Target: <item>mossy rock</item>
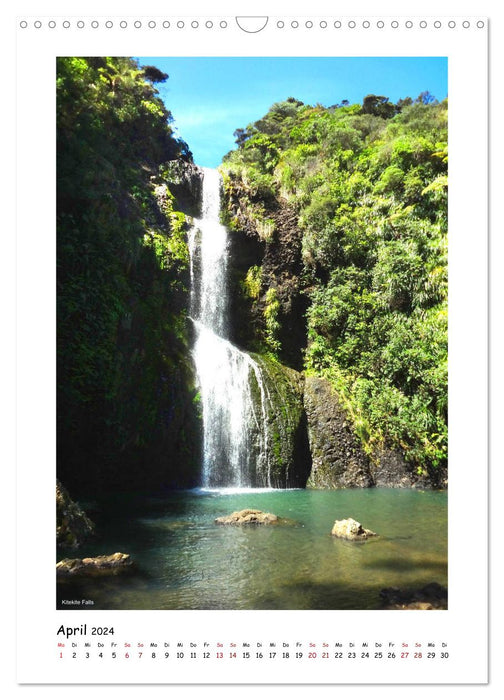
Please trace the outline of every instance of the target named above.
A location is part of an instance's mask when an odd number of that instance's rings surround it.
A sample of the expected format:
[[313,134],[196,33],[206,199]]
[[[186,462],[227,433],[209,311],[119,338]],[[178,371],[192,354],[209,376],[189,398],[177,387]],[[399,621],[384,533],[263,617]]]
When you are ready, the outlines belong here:
[[94,557],[89,557],[81,559],[64,559],[57,563],[56,568],[58,579],[63,579],[81,577],[95,577],[123,575],[132,572],[134,565],[129,554],[122,553],[118,552],[111,555],[102,555]]
[[266,513],[262,511],[254,509],[245,509],[240,511],[236,511],[227,516],[219,517],[215,519],[215,523],[221,525],[264,525],[275,524],[279,522],[279,517],[271,513]]
[[[251,354],[252,359],[259,365],[265,386],[267,418],[268,474],[256,474],[255,486],[268,485],[277,488],[304,488],[311,469],[311,459],[309,450],[306,417],[303,404],[303,389],[304,383],[302,374],[265,355]],[[257,382],[252,380],[252,398],[259,405],[261,401],[261,392]]]
[[56,532],[57,544],[61,545],[77,547],[95,534],[95,526],[78,504],[71,499],[67,491],[57,479],[56,488],[56,505],[57,517]]

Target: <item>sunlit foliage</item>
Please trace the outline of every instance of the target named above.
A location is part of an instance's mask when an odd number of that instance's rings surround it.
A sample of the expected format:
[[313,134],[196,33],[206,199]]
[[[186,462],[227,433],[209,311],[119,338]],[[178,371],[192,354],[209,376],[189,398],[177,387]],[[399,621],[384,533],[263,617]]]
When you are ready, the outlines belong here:
[[[400,446],[418,469],[430,470],[446,462],[447,445],[447,102],[438,103],[427,91],[414,100],[407,97],[394,105],[384,96],[368,95],[362,105],[308,106],[292,98],[274,105],[262,119],[237,132],[237,149],[227,155],[223,166],[229,182],[256,183],[264,199],[295,207],[302,232],[305,284],[310,303],[306,318],[308,341],[305,351],[305,370],[332,378],[369,450],[378,445]],[[264,291],[272,297],[273,289]],[[278,334],[278,328],[268,330]]]

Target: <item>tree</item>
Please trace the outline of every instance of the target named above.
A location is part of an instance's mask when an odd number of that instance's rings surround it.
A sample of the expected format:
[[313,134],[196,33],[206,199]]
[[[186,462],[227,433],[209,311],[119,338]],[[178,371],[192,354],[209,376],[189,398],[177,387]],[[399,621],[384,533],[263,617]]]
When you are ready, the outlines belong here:
[[413,104],[413,101],[411,97],[405,97],[407,98],[402,98],[398,100],[395,106],[396,110],[399,114],[401,112],[403,108],[409,106]]
[[426,105],[433,104],[437,104],[437,99],[432,95],[431,95],[429,91],[424,91],[419,94],[419,95],[414,102],[419,103]]
[[163,72],[156,67],[148,65],[143,67],[143,71],[144,77],[152,83],[160,83],[165,82],[169,78],[168,74]]
[[235,139],[235,143],[240,147],[254,134],[254,129],[250,125],[245,128],[239,128],[234,131],[233,135]]
[[388,97],[374,95],[373,93],[364,97],[361,113],[366,114],[370,114],[384,118],[391,118],[396,112],[395,106],[389,101]]

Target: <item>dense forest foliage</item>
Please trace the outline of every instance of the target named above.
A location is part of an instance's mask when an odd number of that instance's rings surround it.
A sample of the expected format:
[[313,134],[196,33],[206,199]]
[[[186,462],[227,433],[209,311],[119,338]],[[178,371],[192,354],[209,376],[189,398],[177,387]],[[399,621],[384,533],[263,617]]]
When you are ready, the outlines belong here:
[[[199,461],[190,406],[192,381],[185,314],[189,282],[185,216],[174,194],[193,158],[186,144],[174,137],[170,124],[172,117],[159,98],[154,84],[169,78],[154,67],[141,67],[130,58],[60,58],[57,62],[57,160],[58,216],[57,220],[58,378],[58,474],[67,486],[78,489],[147,483],[169,460],[185,462],[185,474],[177,475],[175,466],[171,473],[172,485],[194,485]],[[150,462],[151,470],[142,470]]]
[[[301,262],[295,281],[304,298],[302,323],[306,339],[303,357],[304,372],[325,376],[334,384],[366,449],[371,453],[379,444],[400,448],[420,474],[446,465],[447,449],[447,102],[438,103],[428,92],[413,100],[409,98],[393,104],[383,96],[367,95],[362,105],[308,106],[293,98],[274,104],[262,119],[235,132],[237,148],[225,157],[223,167],[227,207],[224,218],[233,231],[252,227],[268,251],[285,232],[285,220],[298,230]],[[240,282],[241,294],[255,313],[262,349],[289,364],[288,335],[281,330],[287,316],[286,275],[256,261],[243,272]]]
[[[221,169],[224,179],[223,219],[230,229],[230,308],[234,343],[264,358],[331,381],[356,435],[373,461],[381,448],[399,449],[418,475],[431,475],[447,464],[447,102],[438,103],[428,92],[393,104],[384,96],[368,95],[361,104],[307,105],[293,98],[274,104],[263,118],[235,132],[237,148],[225,157]],[[147,486],[187,487],[198,484],[201,461],[201,413],[190,349],[188,229],[199,212],[202,176],[186,143],[173,136],[172,117],[154,87],[169,77],[153,66],[140,66],[131,58],[73,58],[57,60],[57,127],[58,476],[71,491]]]

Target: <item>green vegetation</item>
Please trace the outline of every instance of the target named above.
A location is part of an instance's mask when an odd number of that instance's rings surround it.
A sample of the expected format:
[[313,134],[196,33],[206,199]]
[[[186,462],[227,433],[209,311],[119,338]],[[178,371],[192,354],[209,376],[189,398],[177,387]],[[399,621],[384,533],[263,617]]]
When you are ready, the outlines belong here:
[[58,444],[59,476],[68,487],[118,486],[129,478],[132,483],[147,483],[150,477],[141,473],[148,460],[151,476],[166,470],[167,461],[194,453],[194,438],[181,435],[181,424],[189,434],[191,421],[183,413],[190,382],[185,316],[188,280],[188,254],[185,236],[186,220],[170,189],[170,171],[193,161],[186,144],[174,137],[170,126],[171,116],[159,98],[154,84],[169,77],[152,67],[142,68],[130,58],[61,58],[57,60],[58,188]]
[[[293,98],[274,104],[262,119],[236,132],[237,149],[228,154],[222,167],[227,204],[221,216],[236,236],[246,230],[247,245],[235,254],[234,285],[239,297],[234,313],[244,312],[239,342],[261,353],[264,361],[283,363],[328,378],[335,386],[362,443],[372,457],[383,447],[400,448],[419,474],[445,466],[447,453],[447,105],[424,92],[415,100],[407,98],[393,105],[385,96],[368,95],[361,105],[308,106]],[[200,400],[192,384],[187,317],[189,298],[188,216],[196,213],[198,202],[191,154],[186,144],[173,136],[170,114],[158,96],[155,84],[169,77],[152,66],[141,67],[131,58],[59,58],[57,64],[58,176],[58,476],[73,491],[157,484],[185,486],[197,484],[199,461]]]
[[250,267],[246,274],[245,278],[242,283],[242,287],[243,291],[248,297],[252,299],[256,299],[259,297],[261,285],[261,278],[262,272],[261,267],[255,265]]
[[[400,447],[420,473],[445,465],[447,454],[447,102],[438,103],[428,92],[414,100],[407,98],[394,105],[382,96],[368,95],[362,105],[308,106],[292,98],[273,105],[263,119],[235,133],[238,148],[227,155],[222,167],[228,202],[227,218],[240,228],[232,203],[240,192],[240,207],[263,241],[265,221],[274,223],[272,212],[288,208],[295,211],[302,248],[302,273],[296,280],[309,301],[306,322],[305,371],[328,377],[338,390],[363,443],[370,453],[381,446]],[[283,310],[277,292],[278,280],[265,274],[264,264],[260,290],[264,322],[257,332],[273,352],[280,352],[278,341]],[[286,257],[286,249],[277,253]],[[272,226],[270,238],[276,235]]]
[[280,303],[278,299],[276,288],[270,287],[267,291],[265,297],[266,306],[265,304],[264,314],[266,326],[266,341],[269,348],[275,352],[276,351],[280,350],[281,345],[278,339],[278,332],[280,329],[280,323],[278,319],[280,308]]

